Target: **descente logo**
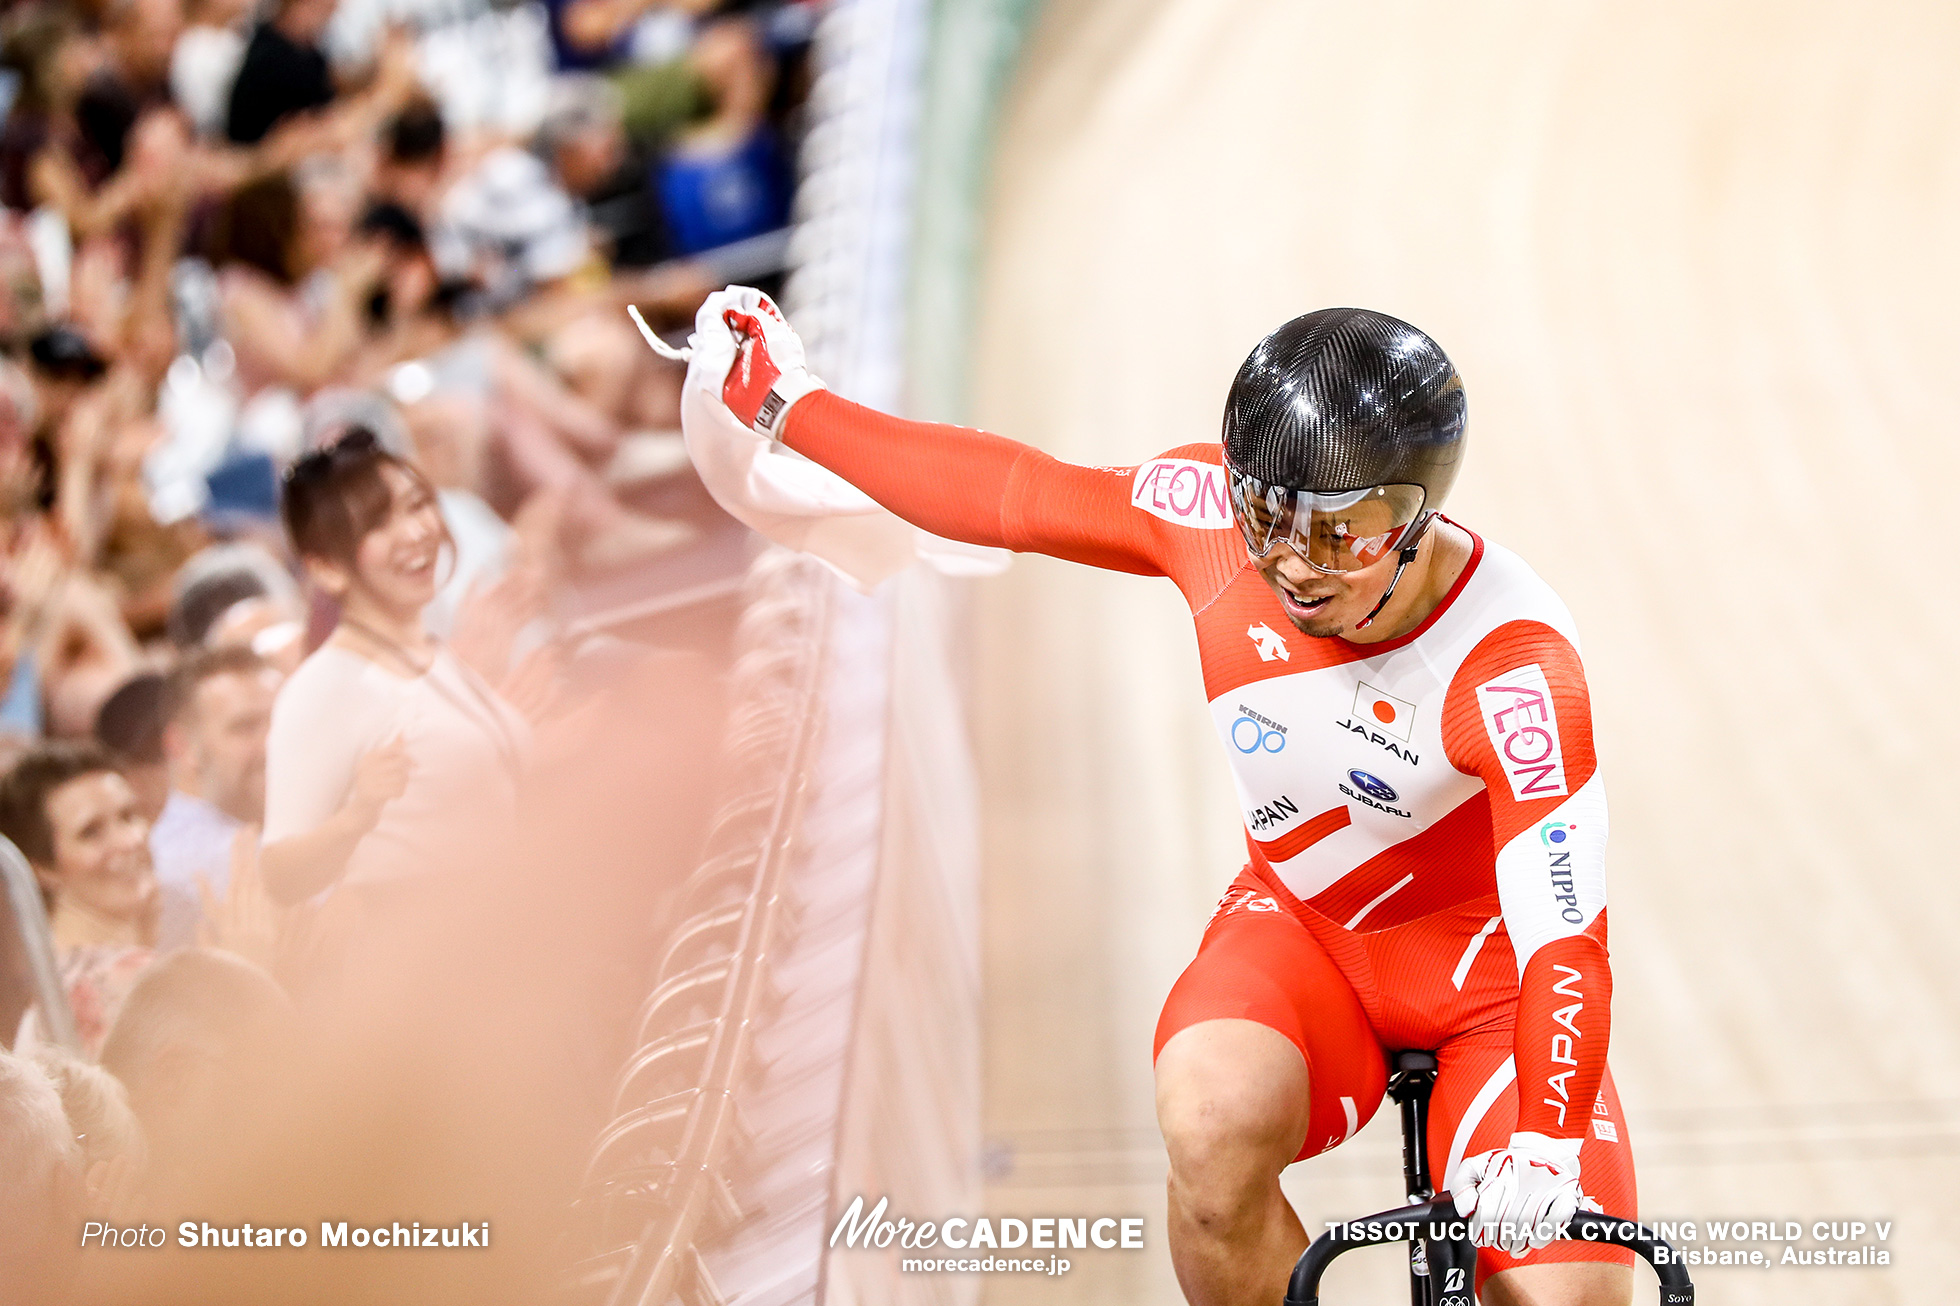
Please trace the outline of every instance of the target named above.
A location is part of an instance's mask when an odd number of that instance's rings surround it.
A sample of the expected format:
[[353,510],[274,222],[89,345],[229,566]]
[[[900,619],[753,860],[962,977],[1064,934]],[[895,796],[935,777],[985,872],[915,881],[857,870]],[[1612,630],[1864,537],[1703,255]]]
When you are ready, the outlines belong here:
[[1224,470],[1216,465],[1183,459],[1158,459],[1140,466],[1132,492],[1132,506],[1173,523],[1198,529],[1225,529],[1235,525],[1228,502]]

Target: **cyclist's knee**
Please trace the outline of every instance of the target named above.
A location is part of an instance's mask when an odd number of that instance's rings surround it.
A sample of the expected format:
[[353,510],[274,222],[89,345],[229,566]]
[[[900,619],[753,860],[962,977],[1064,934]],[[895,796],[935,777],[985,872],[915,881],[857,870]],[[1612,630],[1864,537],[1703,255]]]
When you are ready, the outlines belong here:
[[1157,1108],[1171,1163],[1171,1194],[1186,1214],[1202,1223],[1227,1223],[1249,1207],[1263,1202],[1279,1171],[1297,1154],[1307,1128],[1309,1083],[1305,1062],[1296,1046],[1272,1029],[1245,1020],[1214,1020],[1187,1028],[1167,1042],[1157,1061]]

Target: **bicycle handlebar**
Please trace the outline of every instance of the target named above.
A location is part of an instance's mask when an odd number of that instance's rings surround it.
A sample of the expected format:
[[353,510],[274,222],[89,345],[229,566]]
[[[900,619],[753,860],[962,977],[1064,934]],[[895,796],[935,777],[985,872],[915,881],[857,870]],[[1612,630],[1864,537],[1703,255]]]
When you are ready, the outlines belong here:
[[[1431,1276],[1448,1274],[1454,1268],[1465,1272],[1435,1298],[1439,1306],[1471,1306],[1475,1251],[1463,1233],[1464,1223],[1457,1215],[1453,1200],[1447,1196],[1334,1226],[1317,1238],[1295,1264],[1284,1306],[1318,1306],[1319,1278],[1335,1257],[1354,1248],[1423,1238]],[[1568,1237],[1629,1247],[1651,1264],[1660,1278],[1660,1306],[1693,1306],[1694,1292],[1690,1278],[1669,1244],[1636,1221],[1590,1212],[1580,1212],[1564,1227]],[[1656,1260],[1659,1248],[1668,1248],[1668,1254]]]

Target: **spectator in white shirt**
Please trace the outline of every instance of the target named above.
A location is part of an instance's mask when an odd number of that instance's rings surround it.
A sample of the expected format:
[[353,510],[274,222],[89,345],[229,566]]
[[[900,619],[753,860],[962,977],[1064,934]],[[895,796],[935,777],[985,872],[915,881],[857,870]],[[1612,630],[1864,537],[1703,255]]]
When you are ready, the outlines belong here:
[[164,745],[172,791],[150,834],[153,862],[162,897],[158,933],[160,952],[194,944],[201,915],[199,881],[220,900],[228,894],[232,846],[242,828],[261,824],[264,812],[266,744],[273,702],[280,675],[251,650],[235,647],[195,650],[174,669],[166,681]]
[[517,801],[529,725],[481,676],[425,630],[422,613],[438,591],[448,538],[431,484],[413,465],[383,450],[370,432],[358,429],[300,460],[286,478],[282,512],[294,546],[314,583],[340,605],[340,620],[329,638],[282,687],[272,710],[263,857],[264,879],[275,900],[293,903],[335,886],[375,898],[378,890],[410,883],[452,856],[459,835],[490,836],[511,821]]

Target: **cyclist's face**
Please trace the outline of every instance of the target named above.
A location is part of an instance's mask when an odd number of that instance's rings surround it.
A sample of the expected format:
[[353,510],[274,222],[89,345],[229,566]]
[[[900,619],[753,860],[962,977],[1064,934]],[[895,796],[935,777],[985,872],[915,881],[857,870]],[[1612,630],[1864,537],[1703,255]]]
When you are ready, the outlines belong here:
[[1350,630],[1372,610],[1390,583],[1397,565],[1393,552],[1381,562],[1357,571],[1327,573],[1310,566],[1287,542],[1276,542],[1264,558],[1254,560],[1263,579],[1272,588],[1290,622],[1303,633],[1316,638],[1334,638]]

